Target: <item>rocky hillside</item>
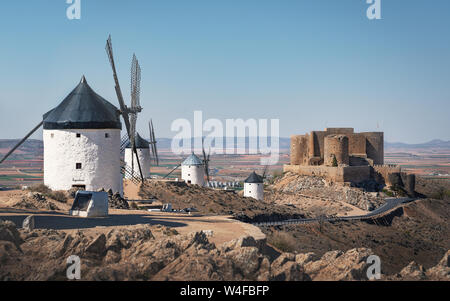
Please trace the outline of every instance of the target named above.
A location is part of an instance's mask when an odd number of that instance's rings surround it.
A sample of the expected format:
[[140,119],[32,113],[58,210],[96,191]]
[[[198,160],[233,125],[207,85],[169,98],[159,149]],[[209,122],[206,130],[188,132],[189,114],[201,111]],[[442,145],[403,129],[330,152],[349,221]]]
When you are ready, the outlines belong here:
[[195,185],[188,186],[185,182],[168,182],[155,181],[147,182],[141,189],[139,195],[144,199],[152,199],[164,203],[171,203],[174,209],[195,208],[202,214],[221,215],[232,215],[243,221],[261,221],[269,219],[274,220],[281,220],[291,218],[300,218],[304,217],[304,212],[300,209],[265,201],[258,201],[252,198],[244,198],[241,193],[230,192],[202,187]]
[[[287,173],[275,180],[273,184],[268,187],[267,201],[285,200],[289,200],[294,204],[301,206],[305,198],[311,198],[324,201],[328,201],[332,204],[326,205],[327,209],[332,209],[333,204],[338,202],[356,207],[365,211],[370,211],[375,209],[385,202],[381,194],[377,192],[378,188],[376,183],[366,183],[366,187],[362,188],[345,186],[340,184],[327,183],[325,180],[319,177],[304,176],[293,173]],[[298,202],[294,201],[298,198]],[[331,212],[334,210],[328,210]],[[323,205],[319,207],[324,207]]]
[[[72,255],[78,255],[81,259],[81,280],[88,280],[282,280],[366,280],[367,257],[373,253],[370,249],[360,248],[349,250],[345,252],[337,251],[328,252],[319,257],[312,253],[300,254],[278,253],[263,241],[256,241],[251,237],[245,237],[217,246],[209,242],[207,233],[199,232],[180,236],[174,229],[163,227],[141,225],[114,230],[94,236],[87,232],[68,233],[52,230],[34,230],[30,232],[19,230],[10,222],[0,222],[0,280],[66,280],[67,258]],[[405,279],[450,279],[450,251],[432,268],[426,269],[412,262],[397,275],[382,276],[386,278]]]
[[410,203],[388,215],[376,220],[328,223],[277,227],[267,227],[262,229],[267,236],[270,244],[285,252],[300,253],[312,252],[321,256],[332,250],[341,250],[345,252],[355,248],[369,248],[381,258],[384,272],[391,274],[397,274],[413,260],[427,269],[434,266],[450,248],[450,201],[426,199]]

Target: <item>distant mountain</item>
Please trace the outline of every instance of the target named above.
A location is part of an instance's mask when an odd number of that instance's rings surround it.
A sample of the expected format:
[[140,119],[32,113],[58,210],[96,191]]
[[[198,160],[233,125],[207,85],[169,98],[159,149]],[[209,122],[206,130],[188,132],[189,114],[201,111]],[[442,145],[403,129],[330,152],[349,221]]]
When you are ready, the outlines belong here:
[[[398,142],[385,142],[385,149],[450,149],[450,141],[446,141],[438,139],[435,139],[428,142],[419,144],[410,144]],[[35,139],[29,139],[18,149],[28,153],[38,154],[43,152],[43,141]],[[6,151],[12,148],[20,139],[0,139],[0,153],[6,153]],[[172,138],[158,138],[157,141],[158,145],[158,149],[171,149]],[[290,148],[290,138],[279,137],[280,151],[288,151]],[[258,138],[250,138],[246,137],[246,145],[249,145],[249,141],[256,140],[258,143]],[[191,145],[194,146],[194,138],[192,138]],[[224,146],[226,146],[225,139],[224,137]],[[268,140],[270,143],[270,136]]]
[[[174,139],[168,138],[158,138],[157,140],[158,148],[161,149],[169,149],[171,148],[172,140]],[[286,138],[280,137],[279,140],[279,144],[280,150],[286,150],[290,149],[290,138]],[[251,141],[252,142],[257,144],[260,140],[256,137],[246,137],[245,142],[247,148]],[[228,138],[223,137],[223,143],[224,147],[226,147]],[[271,137],[267,137],[267,142],[270,146]],[[194,146],[194,144],[195,138],[191,138],[191,145]],[[235,137],[235,142],[234,140],[235,145],[237,145],[237,141]],[[176,140],[175,143],[177,142]]]
[[394,143],[385,142],[385,148],[387,149],[391,148],[412,149],[450,149],[450,141],[446,141],[438,139],[435,139],[428,142],[419,144],[410,144],[402,143],[398,142]]
[[[34,139],[30,139],[26,141],[19,147],[19,149],[17,150],[27,153],[35,155],[41,155],[43,152],[43,141],[41,140]],[[20,140],[18,139],[0,139],[0,153],[5,154],[17,144]]]

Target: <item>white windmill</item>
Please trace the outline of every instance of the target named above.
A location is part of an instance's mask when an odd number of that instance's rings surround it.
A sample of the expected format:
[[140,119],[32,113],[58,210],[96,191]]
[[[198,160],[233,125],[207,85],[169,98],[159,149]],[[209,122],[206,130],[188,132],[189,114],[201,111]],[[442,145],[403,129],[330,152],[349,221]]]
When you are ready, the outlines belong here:
[[2,162],[43,124],[44,158],[44,184],[55,190],[68,190],[74,187],[87,190],[110,189],[114,192],[123,193],[120,160],[120,133],[121,129],[120,112],[117,108],[92,90],[83,76],[80,82],[70,94],[56,107],[43,116],[43,121],[36,127],[9,152],[1,161]]

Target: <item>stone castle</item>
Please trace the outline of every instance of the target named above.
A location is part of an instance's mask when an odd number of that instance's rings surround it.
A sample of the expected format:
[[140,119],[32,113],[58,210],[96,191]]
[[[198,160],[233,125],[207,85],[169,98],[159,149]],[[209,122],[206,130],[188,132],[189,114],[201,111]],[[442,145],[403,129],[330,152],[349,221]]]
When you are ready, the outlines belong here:
[[402,173],[399,166],[384,164],[384,132],[371,132],[355,133],[353,128],[328,128],[323,131],[313,131],[308,134],[302,135],[295,135],[291,137],[291,147],[290,164],[284,166],[284,171],[297,173],[302,175],[323,177],[330,182],[345,183],[360,183],[370,180],[374,180],[381,184],[388,186],[399,185],[405,187],[407,191],[414,191],[415,176]]

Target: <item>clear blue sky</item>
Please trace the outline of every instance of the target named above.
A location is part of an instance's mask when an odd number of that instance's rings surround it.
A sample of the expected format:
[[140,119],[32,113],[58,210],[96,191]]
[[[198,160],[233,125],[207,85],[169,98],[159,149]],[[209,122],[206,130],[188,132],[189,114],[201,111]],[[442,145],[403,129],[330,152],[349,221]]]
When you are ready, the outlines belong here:
[[450,0],[382,0],[382,20],[368,21],[365,12],[368,6],[365,0],[145,0],[140,1],[82,0],[82,20],[67,20],[65,0],[11,0],[0,3],[0,138],[19,138],[40,121],[42,114],[58,104],[76,85],[83,74],[96,92],[117,105],[110,68],[104,49],[106,37],[112,34],[121,85],[128,100],[129,92],[129,73],[132,54],[136,52],[142,68],[142,104],[145,110],[140,116],[139,128],[147,136],[146,120],[153,117],[158,137],[172,137],[175,133],[170,131],[171,121],[177,118],[193,118],[193,110],[203,110],[205,118],[280,118],[281,137],[334,126],[351,126],[360,131],[383,130],[387,141],[422,142],[436,138],[450,140]]

